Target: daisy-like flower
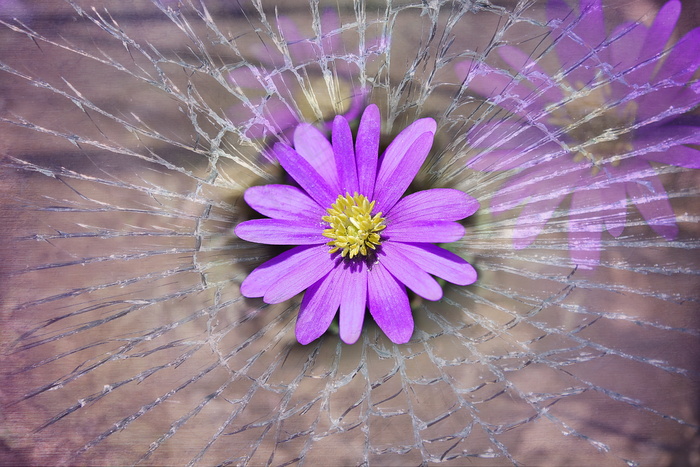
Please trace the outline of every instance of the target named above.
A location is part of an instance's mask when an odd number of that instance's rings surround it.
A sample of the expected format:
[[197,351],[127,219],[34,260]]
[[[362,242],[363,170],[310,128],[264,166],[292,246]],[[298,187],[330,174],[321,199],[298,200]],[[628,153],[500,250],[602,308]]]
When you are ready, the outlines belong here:
[[329,123],[336,114],[342,114],[352,120],[359,116],[365,104],[367,89],[358,83],[359,64],[383,51],[383,41],[373,38],[367,41],[362,48],[354,52],[347,50],[348,44],[341,38],[340,21],[337,11],[327,10],[322,13],[319,38],[305,37],[292,20],[284,16],[278,17],[277,22],[281,40],[277,48],[260,46],[251,48],[253,55],[260,63],[259,67],[248,63],[229,72],[229,81],[253,96],[250,102],[242,102],[230,109],[229,115],[234,124],[247,126],[246,136],[252,139],[259,139],[289,133],[302,121],[313,121],[318,119]]
[[652,162],[691,168],[700,168],[700,151],[687,144],[700,144],[700,132],[696,121],[681,116],[700,104],[700,86],[692,78],[700,63],[700,28],[692,30],[672,46],[668,45],[681,10],[680,1],[673,0],[665,4],[649,27],[638,23],[624,23],[607,37],[602,6],[599,0],[580,0],[581,16],[567,14],[569,8],[562,0],[550,0],[547,9],[550,23],[554,28],[554,47],[560,65],[551,73],[532,55],[512,46],[500,47],[499,55],[516,73],[496,69],[475,61],[460,62],[455,68],[468,87],[514,115],[510,119],[483,123],[474,127],[469,138],[472,146],[493,148],[468,162],[470,168],[481,171],[523,169],[506,182],[492,199],[491,209],[495,214],[516,207],[527,199],[514,230],[515,248],[523,248],[531,244],[563,200],[572,193],[568,225],[570,254],[574,262],[584,267],[592,267],[599,263],[602,231],[606,230],[615,237],[621,235],[626,223],[628,198],[635,205],[646,221],[658,234],[669,240],[674,238],[679,230],[666,192]]
[[431,274],[459,285],[469,285],[477,279],[475,269],[462,258],[432,243],[455,242],[464,236],[464,227],[456,222],[474,213],[480,205],[474,198],[457,189],[429,189],[401,198],[422,165],[432,145],[436,128],[436,122],[429,118],[419,119],[400,132],[379,159],[380,117],[378,108],[372,104],[363,113],[354,145],[349,122],[342,116],[335,116],[330,143],[319,130],[309,125],[298,126],[294,134],[294,148],[282,143],[275,144],[274,151],[281,165],[300,186],[274,185],[251,187],[244,193],[245,200],[253,209],[271,218],[246,221],[235,227],[236,236],[251,242],[297,246],[259,266],[241,283],[241,293],[247,297],[262,297],[267,304],[282,302],[305,290],[296,324],[296,338],[305,345],[325,333],[339,308],[340,338],[348,344],[356,342],[361,332],[366,308],[386,335],[395,343],[405,343],[412,337],[414,325],[405,286],[427,300],[440,300],[443,290]]

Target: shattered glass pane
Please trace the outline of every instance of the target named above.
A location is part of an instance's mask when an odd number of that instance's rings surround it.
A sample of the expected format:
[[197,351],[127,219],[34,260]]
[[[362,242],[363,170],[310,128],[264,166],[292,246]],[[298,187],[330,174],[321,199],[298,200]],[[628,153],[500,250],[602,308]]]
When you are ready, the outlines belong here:
[[[685,1],[662,44],[642,42],[648,28],[661,38],[660,2],[581,2],[386,0],[283,2],[256,0],[50,1],[0,0],[0,138],[2,346],[2,462],[22,464],[378,464],[599,464],[698,465],[699,290],[699,204],[697,81],[697,51],[700,8]],[[311,122],[322,130],[336,113],[353,118],[369,102],[380,106],[386,140],[417,118],[431,116],[439,123],[436,143],[413,188],[456,187],[479,199],[482,209],[467,222],[467,236],[448,247],[476,266],[480,279],[469,287],[447,284],[440,302],[414,301],[415,334],[409,344],[394,345],[370,322],[357,343],[348,347],[332,331],[305,347],[295,342],[294,325],[301,297],[275,306],[240,296],[239,284],[254,268],[281,250],[236,239],[233,226],[254,216],[241,197],[247,187],[280,182],[284,177],[269,150],[274,141],[288,141],[297,122]],[[616,46],[636,42],[642,51]]]

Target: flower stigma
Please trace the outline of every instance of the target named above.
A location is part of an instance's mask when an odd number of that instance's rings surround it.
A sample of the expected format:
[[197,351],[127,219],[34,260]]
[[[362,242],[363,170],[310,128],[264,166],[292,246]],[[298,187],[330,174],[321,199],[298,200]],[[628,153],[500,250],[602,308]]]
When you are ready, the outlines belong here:
[[359,254],[365,256],[379,245],[381,238],[379,234],[386,226],[381,212],[371,216],[376,201],[370,202],[366,197],[355,192],[353,196],[348,193],[338,196],[336,202],[327,209],[328,216],[323,216],[322,220],[330,224],[330,228],[324,230],[322,235],[333,240],[327,243],[331,248],[328,253],[332,254],[340,250],[342,257],[348,256],[352,259]]

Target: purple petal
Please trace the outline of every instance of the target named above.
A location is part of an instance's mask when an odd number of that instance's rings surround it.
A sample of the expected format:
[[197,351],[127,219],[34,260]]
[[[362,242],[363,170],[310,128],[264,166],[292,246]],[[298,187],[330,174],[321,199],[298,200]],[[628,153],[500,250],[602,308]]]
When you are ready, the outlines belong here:
[[540,178],[539,167],[526,170],[519,174],[511,177],[504,185],[499,188],[491,199],[489,209],[494,214],[498,214],[508,210],[513,209],[521,205],[537,189],[538,185],[535,181]]
[[323,278],[310,286],[303,297],[296,323],[295,332],[297,340],[300,344],[305,345],[320,337],[329,327],[339,307],[342,288],[343,274],[342,268],[335,268]]
[[614,183],[609,186],[601,188],[599,193],[601,202],[606,207],[600,211],[600,217],[604,220],[606,228],[612,236],[617,237],[622,234],[626,223],[627,205],[627,198],[624,183]]
[[583,17],[576,27],[576,33],[583,39],[585,43],[591,46],[596,47],[603,42],[606,38],[605,21],[602,4],[601,0],[579,0],[580,13]]
[[676,43],[666,59],[654,77],[652,82],[657,82],[669,78],[680,84],[686,83],[693,75],[696,71],[700,62],[700,27],[692,30],[686,34]]
[[433,136],[436,131],[436,122],[431,118],[424,118],[416,121],[401,131],[393,140],[386,150],[379,162],[379,167],[377,181],[377,185],[382,185],[387,181],[391,179],[391,175],[395,172],[398,167],[404,163],[408,153],[412,152],[415,142],[423,137],[426,132]]
[[627,192],[641,214],[654,231],[668,240],[674,239],[678,233],[675,214],[668,199],[666,191],[657,175],[647,176],[641,175],[653,171],[647,162],[640,160],[636,161],[629,161],[630,165],[635,164],[636,167],[630,167],[630,171],[639,175],[638,179],[626,183]]
[[677,0],[669,0],[658,12],[650,28],[645,42],[642,48],[640,58],[643,60],[658,54],[663,51],[674,30],[681,13],[681,2]]
[[637,68],[624,76],[627,83],[642,84],[649,82],[652,74],[658,63],[675,27],[680,14],[681,8],[680,2],[673,0],[667,2],[658,13],[651,27],[647,29],[643,26],[637,26],[637,30],[643,31],[644,37],[641,32],[633,31],[635,37],[625,37],[623,41],[615,41],[612,45],[613,59],[620,62],[623,69]]
[[466,60],[455,64],[455,72],[469,90],[489,99],[493,103],[519,115],[528,114],[522,109],[526,106],[525,99],[533,94],[533,90],[527,86],[519,83],[506,71],[493,68],[483,63],[470,60]]
[[284,275],[278,275],[274,281],[265,292],[263,299],[268,304],[280,303],[291,298],[309,287],[328,274],[337,264],[336,255],[332,255],[328,253],[328,248],[325,244],[317,247],[314,255],[308,255],[305,264],[297,263],[295,268],[287,271]]
[[321,29],[322,35],[321,46],[325,56],[336,55],[345,52],[343,48],[343,42],[339,32],[341,24],[340,23],[340,19],[337,11],[328,7],[324,11],[321,18]]
[[597,0],[580,0],[580,15],[571,12],[571,8],[563,0],[549,0],[547,4],[548,19],[552,22],[563,22],[555,33],[561,34],[556,40],[555,49],[564,69],[568,69],[567,80],[572,83],[587,83],[596,76],[598,61],[611,62],[605,58],[606,50],[599,50],[600,58],[585,58],[592,54],[592,50],[598,47],[605,38],[605,25],[601,7]]
[[379,110],[377,106],[373,104],[365,109],[360,122],[356,142],[356,160],[359,183],[359,192],[364,195],[369,199],[374,199],[374,190],[378,160],[378,153],[380,134],[380,125],[381,119]]
[[[639,60],[642,45],[647,38],[648,30],[645,26],[635,22],[624,22],[614,29],[611,36],[615,38],[610,47],[610,55],[617,70],[626,71],[641,64],[643,60]],[[625,74],[625,81],[627,81],[629,74]],[[650,66],[646,65],[645,69]]]
[[597,230],[593,231],[582,231],[578,232],[570,231],[568,235],[569,243],[570,255],[572,262],[582,269],[592,269],[599,265],[600,261],[601,249],[600,243],[601,235],[601,231]]
[[[668,87],[657,86],[647,93],[638,97],[636,100],[638,107],[636,118],[636,122],[643,122],[647,120],[658,121],[662,114],[666,118],[683,113],[690,110],[700,102],[700,89],[695,89],[679,85]],[[644,129],[642,128],[636,132],[643,136]]]
[[[455,64],[455,71],[459,79],[466,85],[469,90],[487,98],[493,96],[501,95],[508,87],[514,84],[513,78],[507,71],[493,68],[483,62],[472,60],[464,60]],[[493,76],[493,82],[486,79],[489,76]]]
[[350,104],[346,111],[343,115],[348,121],[353,121],[359,118],[361,114],[366,102],[366,98],[369,91],[367,87],[362,87],[358,89],[357,88],[353,89],[351,96],[345,98],[345,100],[350,100]]
[[287,104],[282,102],[277,96],[257,103],[252,102],[248,104],[240,103],[233,106],[227,110],[227,114],[234,125],[243,128],[248,127],[244,134],[249,138],[254,139],[263,138],[272,135],[277,135],[290,129],[298,123],[298,117],[289,108]]
[[368,272],[368,301],[370,313],[377,324],[392,342],[399,344],[408,342],[412,336],[414,324],[408,299],[405,289],[380,263],[375,263]]
[[324,245],[318,246],[298,246],[287,251],[265,262],[250,273],[241,285],[240,290],[243,296],[251,298],[264,296],[266,291],[274,284],[278,282],[279,278],[291,272],[296,271],[303,267],[313,259],[322,257],[323,255],[330,256],[328,247]]
[[[418,136],[408,133],[404,129],[389,146],[381,160],[374,192],[375,208],[376,212],[388,212],[404,193],[420,169],[428,154],[432,145],[434,137],[434,132],[423,132]],[[435,124],[432,119],[421,119],[406,129],[410,129],[417,123],[429,120],[434,130]],[[416,128],[417,132],[421,130],[427,125],[421,125]]]
[[312,199],[301,190],[296,187],[287,185],[265,185],[252,187],[246,190],[244,197],[247,204],[261,214],[269,217],[275,219],[295,221],[306,220],[320,222],[321,217],[325,216],[325,211]]
[[469,143],[473,146],[486,149],[486,151],[468,161],[467,166],[474,170],[487,172],[523,168],[541,159],[544,155],[554,153],[562,147],[536,127],[516,122],[501,121],[476,126],[469,132]]
[[562,69],[566,71],[566,77],[569,82],[586,84],[591,82],[595,77],[595,71],[599,65],[598,61],[590,57],[592,53],[589,47],[584,47],[569,37],[562,37],[556,44],[555,48],[558,57],[562,64]]
[[393,224],[389,224],[381,233],[381,238],[392,241],[407,242],[430,243],[449,243],[459,240],[464,236],[465,230],[463,226],[458,223],[449,221],[418,221],[410,222],[406,221],[397,225]]
[[[570,24],[575,15],[570,7],[564,0],[549,0],[546,5],[547,18],[549,22],[553,23],[562,29]],[[557,23],[563,23],[560,25]]]
[[442,278],[449,282],[459,285],[468,285],[474,283],[477,278],[476,270],[464,259],[449,251],[435,245],[429,244],[416,244],[395,242],[391,242],[392,247],[411,259],[418,267],[428,273]]
[[498,49],[499,54],[510,66],[513,70],[517,70],[521,75],[525,76],[535,89],[537,95],[540,95],[536,99],[536,105],[542,107],[550,102],[557,102],[564,98],[564,94],[558,84],[550,78],[549,74],[540,66],[535,62],[531,60],[530,56],[520,49],[513,46],[503,46]]
[[336,201],[338,195],[338,191],[333,189],[323,177],[300,155],[293,149],[282,143],[275,143],[274,150],[281,165],[294,180],[314,199],[318,202],[320,206],[329,206]]
[[272,135],[278,135],[292,129],[295,125],[299,123],[299,116],[293,110],[289,108],[288,104],[275,99],[271,99],[267,101],[265,112],[268,118],[259,124],[265,128],[262,132],[264,137]]
[[264,90],[264,84],[261,82],[262,76],[267,73],[261,73],[255,66],[250,65],[232,69],[228,75],[228,80],[232,83],[243,88],[259,89]]
[[519,249],[525,248],[531,244],[539,234],[552,215],[554,211],[566,195],[562,194],[541,200],[528,202],[521,212],[516,223],[513,234],[514,248]]
[[407,257],[398,249],[393,247],[393,242],[386,242],[378,255],[378,261],[400,282],[420,296],[428,300],[435,301],[442,298],[442,289],[438,283],[427,273]]
[[649,31],[647,27],[637,22],[625,22],[614,29],[611,35],[612,41],[610,48],[611,63],[615,64],[612,72],[616,75],[610,84],[610,100],[616,100],[630,95],[637,87],[645,85],[649,80],[652,73],[656,68],[660,57],[652,58],[642,58],[645,52],[642,46],[648,38]]
[[235,234],[240,238],[252,242],[271,245],[295,245],[318,244],[327,243],[328,239],[322,235],[323,228],[320,225],[320,218],[315,222],[300,223],[300,219],[293,221],[289,220],[269,219],[255,219],[240,223],[235,228]]
[[[608,175],[600,174],[591,178],[589,183],[580,186],[573,194],[569,218],[570,232],[591,232],[597,230],[603,231],[603,225],[615,238],[621,235],[624,228],[627,215],[627,196],[624,183],[617,182],[607,183]],[[615,178],[620,169],[608,168],[609,175]],[[584,234],[581,238],[588,238]],[[596,186],[589,189],[592,184]],[[597,235],[598,241],[601,235]]]
[[294,146],[296,151],[313,166],[316,171],[326,180],[331,188],[340,195],[340,188],[333,149],[326,136],[313,125],[306,123],[301,123],[296,128],[294,132]]
[[339,320],[340,336],[343,341],[347,344],[352,344],[357,341],[361,333],[366,308],[367,292],[367,270],[364,262],[359,261],[344,269],[343,280],[343,286],[341,291],[340,314]]
[[301,34],[294,21],[287,17],[280,15],[277,19],[277,25],[279,30],[288,46],[290,54],[296,63],[301,63],[317,59],[318,54],[317,50],[313,43],[306,37]]
[[496,193],[491,201],[490,209],[495,214],[517,207],[530,196],[563,198],[581,183],[588,182],[590,170],[582,164],[575,163],[567,157],[560,157],[537,165],[525,170],[519,174],[511,177]]
[[333,153],[334,151],[340,186],[341,194],[348,193],[352,195],[359,190],[356,168],[355,154],[353,144],[352,133],[348,121],[341,115],[335,117],[333,122],[332,141]]
[[[700,127],[691,125],[685,125],[668,124],[664,125],[649,125],[637,131],[634,138],[634,146],[636,150],[644,149],[650,152],[661,152],[678,145],[687,144],[696,144],[700,143]],[[641,153],[640,158],[646,155]]]
[[599,262],[601,246],[600,242],[605,218],[601,211],[599,190],[577,190],[573,194],[569,219],[569,243],[570,255],[574,263],[584,268],[594,268]]
[[386,218],[394,225],[409,221],[455,221],[463,219],[475,213],[479,207],[479,202],[474,198],[459,190],[453,189],[431,189],[412,194],[403,198],[386,214]]
[[654,161],[681,167],[696,169],[700,168],[700,151],[691,147],[683,146],[675,146],[663,152],[655,152],[643,155],[641,158]]

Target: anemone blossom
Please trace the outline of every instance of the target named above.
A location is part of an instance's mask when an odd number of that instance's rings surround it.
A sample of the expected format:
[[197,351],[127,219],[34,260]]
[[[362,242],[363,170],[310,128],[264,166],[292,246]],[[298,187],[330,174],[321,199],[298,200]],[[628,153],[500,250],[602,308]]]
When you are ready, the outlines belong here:
[[405,286],[427,300],[439,300],[444,292],[432,274],[459,285],[472,284],[476,279],[476,271],[467,261],[433,243],[454,242],[464,237],[464,227],[456,222],[474,213],[480,205],[474,198],[457,189],[428,189],[401,198],[422,165],[432,145],[436,128],[436,122],[429,118],[419,119],[399,133],[379,159],[380,117],[378,108],[372,104],[364,111],[354,144],[348,120],[340,115],[333,120],[332,143],[312,125],[300,125],[294,132],[294,148],[282,143],[274,145],[274,151],[281,165],[300,186],[274,185],[251,187],[244,193],[245,200],[253,209],[270,218],[244,221],[235,228],[236,235],[244,240],[266,244],[297,245],[255,269],[241,284],[241,293],[247,297],[262,297],[266,303],[280,303],[305,290],[296,324],[296,338],[302,345],[313,341],[327,330],[339,309],[340,338],[347,343],[355,343],[360,336],[366,308],[384,333],[395,343],[405,343],[412,337],[414,324]]
[[614,237],[621,235],[627,220],[628,200],[635,205],[649,226],[666,239],[673,239],[678,233],[675,216],[660,177],[651,162],[690,168],[700,168],[700,150],[689,145],[700,143],[698,121],[683,115],[700,104],[700,85],[693,77],[700,63],[700,27],[690,31],[673,45],[668,45],[681,11],[680,1],[672,0],[663,6],[650,26],[635,22],[621,24],[607,36],[601,0],[580,0],[581,14],[560,19],[569,8],[562,0],[550,0],[547,6],[549,25],[553,27],[554,50],[559,66],[549,69],[539,57],[512,46],[498,48],[499,55],[515,72],[496,69],[478,61],[464,61],[456,65],[456,72],[468,87],[511,113],[511,118],[477,124],[469,134],[471,145],[488,149],[467,163],[470,168],[485,172],[520,169],[494,194],[490,210],[497,214],[525,203],[514,229],[515,248],[523,248],[531,244],[566,197],[572,193],[568,222],[569,250],[573,261],[583,267],[593,267],[599,263],[602,231],[606,230]]

